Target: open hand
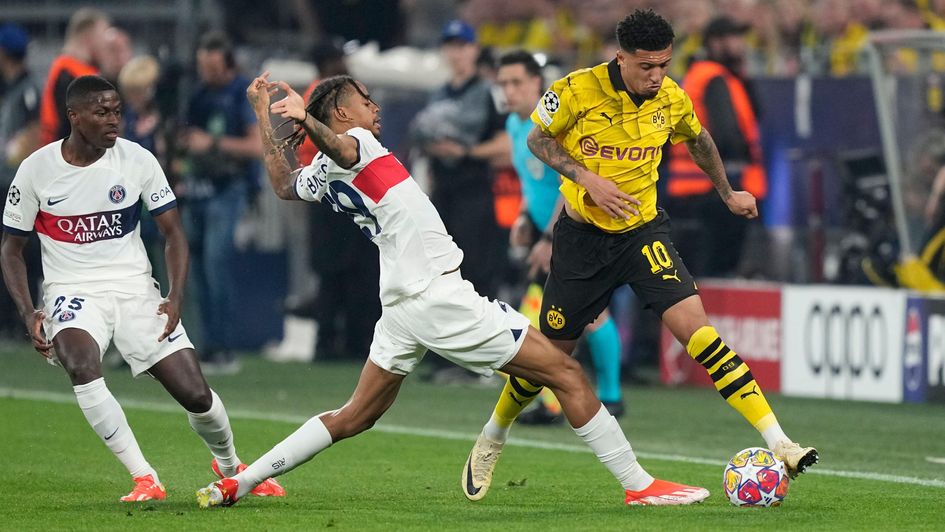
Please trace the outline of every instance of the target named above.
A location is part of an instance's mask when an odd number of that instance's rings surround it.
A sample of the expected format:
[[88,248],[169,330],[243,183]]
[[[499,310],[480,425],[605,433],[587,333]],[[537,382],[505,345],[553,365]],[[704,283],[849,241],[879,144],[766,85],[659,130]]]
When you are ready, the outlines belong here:
[[307,111],[303,98],[284,81],[278,81],[271,84],[274,87],[280,89],[286,93],[286,97],[274,103],[270,107],[270,112],[278,115],[284,118],[291,119],[300,122],[306,119]]
[[620,190],[614,182],[587,171],[577,182],[587,190],[588,194],[595,204],[602,209],[611,217],[628,220],[633,216],[639,216],[639,212],[636,207],[642,204],[639,200]]

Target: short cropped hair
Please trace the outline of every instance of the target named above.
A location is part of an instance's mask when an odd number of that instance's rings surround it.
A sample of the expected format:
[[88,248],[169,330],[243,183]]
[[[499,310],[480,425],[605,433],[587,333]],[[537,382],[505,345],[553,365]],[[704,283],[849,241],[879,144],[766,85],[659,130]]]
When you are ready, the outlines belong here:
[[674,41],[675,35],[671,25],[662,17],[650,9],[644,10],[638,9],[617,24],[616,31],[617,42],[624,51],[632,53],[639,49],[650,51],[656,51],[668,48]]
[[67,25],[65,36],[67,41],[94,28],[95,25],[101,21],[110,23],[110,17],[104,12],[98,9],[86,7],[78,10],[71,16]]
[[115,87],[103,77],[95,75],[86,75],[77,78],[71,82],[67,88],[66,95],[66,103],[67,107],[72,107],[77,104],[84,102],[90,94],[107,91],[117,91]]
[[542,69],[538,62],[532,54],[524,50],[514,50],[501,56],[499,60],[499,67],[518,64],[522,64],[528,75],[535,77],[542,77]]

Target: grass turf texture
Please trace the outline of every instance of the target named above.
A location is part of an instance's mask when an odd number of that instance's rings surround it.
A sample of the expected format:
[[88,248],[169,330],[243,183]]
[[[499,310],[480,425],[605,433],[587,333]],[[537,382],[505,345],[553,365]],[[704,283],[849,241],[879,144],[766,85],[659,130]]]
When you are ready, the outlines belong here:
[[[802,529],[940,529],[945,512],[945,465],[927,462],[925,456],[945,457],[945,428],[942,405],[891,405],[810,400],[768,396],[787,431],[803,444],[817,444],[823,458],[816,471],[793,482],[783,507],[767,509],[733,508],[721,490],[722,469],[728,458],[742,448],[764,443],[712,390],[650,387],[625,389],[629,413],[621,422],[648,471],[660,477],[708,487],[713,495],[702,505],[680,508],[629,508],[622,505],[622,489],[566,426],[547,428],[515,427],[512,436],[528,444],[506,446],[489,497],[475,504],[465,500],[459,488],[460,469],[479,429],[490,413],[499,388],[437,387],[408,377],[396,404],[374,430],[326,450],[311,462],[280,478],[290,495],[284,499],[247,498],[230,509],[198,510],[193,492],[211,481],[209,453],[187,424],[186,417],[157,383],[147,378],[132,380],[126,370],[106,372],[106,380],[125,410],[140,445],[168,488],[167,502],[128,504],[116,500],[133,487],[125,471],[94,435],[71,398],[71,388],[62,370],[47,366],[26,348],[7,348],[0,351],[0,464],[0,530],[102,529],[257,530],[317,529],[360,530],[581,530],[650,529],[715,530],[733,528]],[[360,366],[355,364],[275,365],[250,357],[239,376],[209,378],[229,409],[241,458],[249,462],[294,430],[308,415],[340,406],[352,391]],[[933,481],[933,486],[848,476],[911,476]],[[697,458],[696,463],[667,458],[668,454]]]

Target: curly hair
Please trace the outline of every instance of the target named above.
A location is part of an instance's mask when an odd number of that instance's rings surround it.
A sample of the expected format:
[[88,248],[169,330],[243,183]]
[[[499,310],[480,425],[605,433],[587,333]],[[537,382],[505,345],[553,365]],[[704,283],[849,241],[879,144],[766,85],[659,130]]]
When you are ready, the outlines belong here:
[[[365,98],[370,99],[369,95],[362,90],[353,77],[346,75],[340,75],[327,78],[321,81],[312,92],[306,106],[307,113],[312,115],[315,119],[327,125],[331,117],[331,112],[337,108],[339,103],[352,89]],[[306,134],[304,130],[300,125],[296,125],[294,131],[284,139],[285,146],[295,149],[304,141]],[[275,129],[293,121],[286,120]]]
[[618,23],[616,29],[616,38],[622,50],[632,53],[638,49],[649,51],[656,51],[668,48],[674,41],[675,35],[671,25],[662,17],[650,9],[644,10],[638,9]]

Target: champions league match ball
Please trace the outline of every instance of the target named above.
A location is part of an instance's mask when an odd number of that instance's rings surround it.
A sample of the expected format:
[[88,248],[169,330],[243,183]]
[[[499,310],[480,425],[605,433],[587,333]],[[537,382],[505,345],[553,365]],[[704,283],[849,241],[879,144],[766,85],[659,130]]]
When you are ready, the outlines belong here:
[[723,489],[732,504],[736,506],[767,507],[780,505],[787,493],[789,480],[784,464],[768,449],[757,447],[751,447],[738,452],[729,462],[725,469],[723,479]]

